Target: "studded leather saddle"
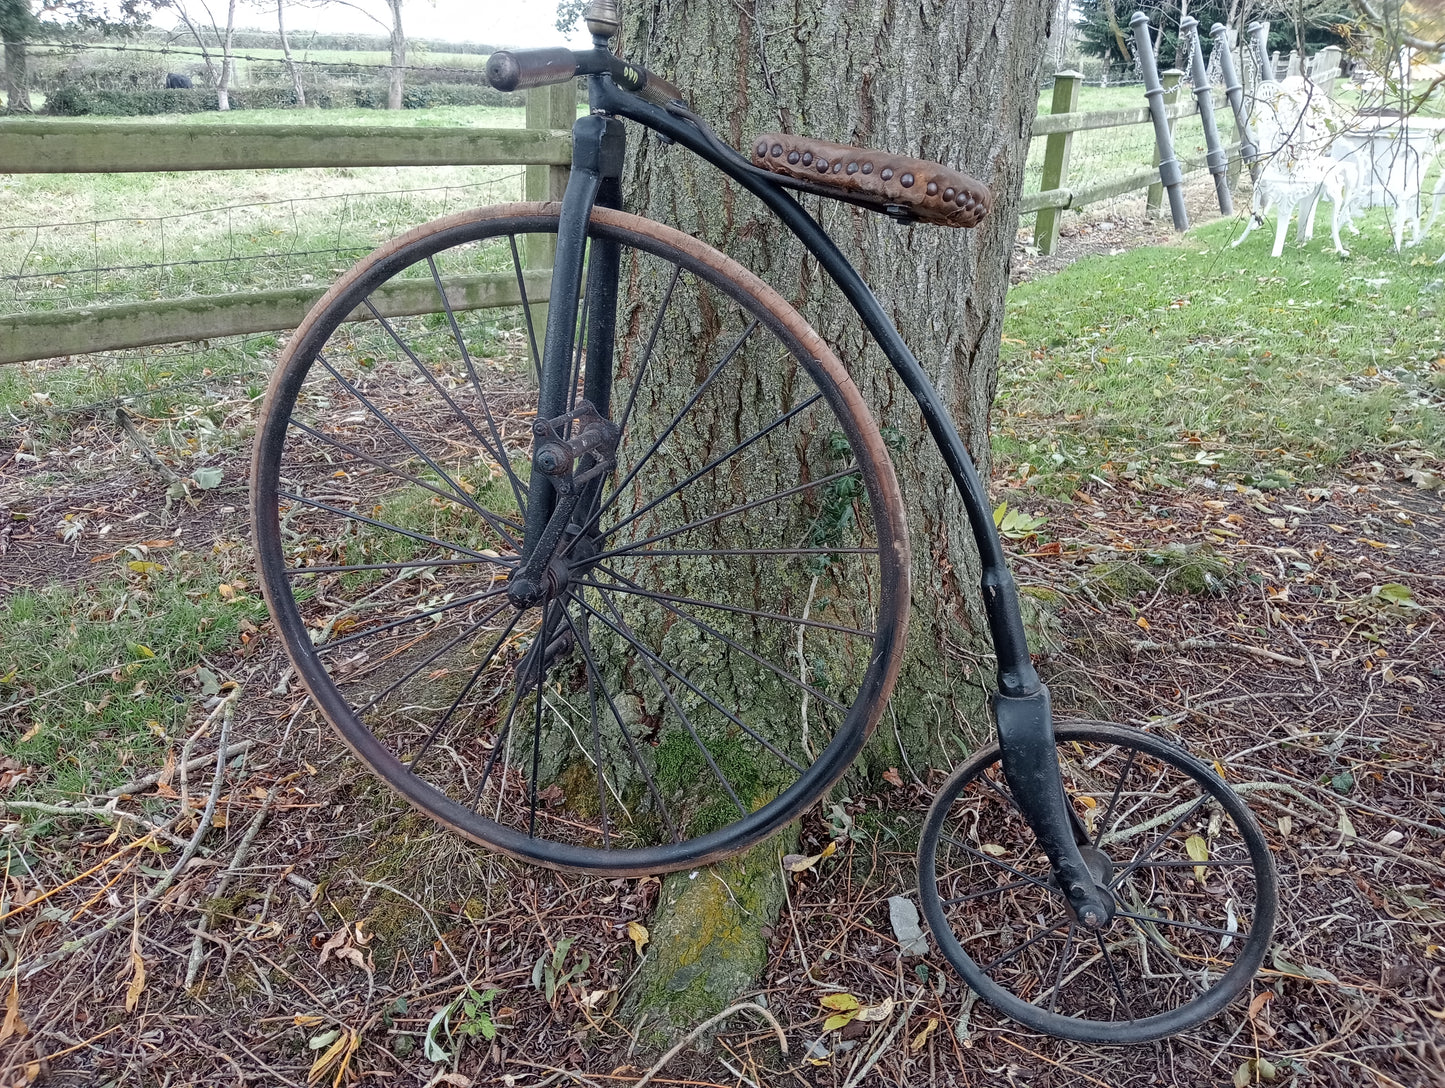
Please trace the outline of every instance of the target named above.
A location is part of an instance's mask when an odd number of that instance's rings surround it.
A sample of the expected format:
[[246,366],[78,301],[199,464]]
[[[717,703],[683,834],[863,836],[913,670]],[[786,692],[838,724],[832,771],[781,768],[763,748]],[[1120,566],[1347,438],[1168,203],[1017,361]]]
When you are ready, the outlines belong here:
[[801,188],[887,211],[897,209],[907,218],[950,227],[976,227],[992,207],[990,188],[970,176],[930,161],[780,133],[768,133],[758,136],[752,150],[752,162],[759,167],[795,180]]

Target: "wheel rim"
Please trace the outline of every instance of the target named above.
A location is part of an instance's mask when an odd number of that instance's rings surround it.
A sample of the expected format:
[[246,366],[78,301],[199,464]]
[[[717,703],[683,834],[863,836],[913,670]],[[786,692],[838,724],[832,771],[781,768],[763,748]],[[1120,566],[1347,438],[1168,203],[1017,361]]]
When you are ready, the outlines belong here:
[[931,808],[920,847],[920,889],[924,912],[945,956],[983,998],[1010,1017],[1047,1033],[1093,1043],[1137,1043],[1187,1030],[1218,1013],[1246,986],[1263,961],[1276,917],[1276,883],[1273,864],[1259,828],[1243,802],[1206,765],[1158,738],[1116,726],[1068,723],[1055,728],[1066,791],[1091,838],[1081,849],[1092,871],[1111,888],[1118,914],[1104,933],[1092,934],[1072,918],[1033,835],[1015,806],[1001,770],[997,745],[975,755],[950,778]]
[[[395,297],[432,293],[432,305],[486,279],[534,300],[545,281],[524,272],[529,250],[545,248],[557,217],[530,205],[443,220],[380,251],[338,284],[298,332],[274,381],[257,444],[254,503],[263,586],[292,661],[325,715],[364,761],[426,813],[475,840],[543,865],[607,873],[665,871],[736,852],[793,818],[848,767],[874,724],[896,673],[907,597],[902,513],[882,442],[838,363],[779,298],[695,241],[624,215],[600,213],[592,236],[624,249],[618,325],[634,336],[617,348],[612,413],[622,424],[616,460],[587,516],[575,516],[548,569],[548,589],[522,608],[508,598],[531,480],[528,390],[494,376],[485,342],[531,348],[542,334],[534,312],[469,311],[452,301],[439,315],[383,317]],[[704,322],[707,345],[681,361],[667,358],[670,343],[697,343]],[[579,410],[588,379],[583,349],[571,384]],[[656,388],[656,376],[687,370],[693,380]],[[798,480],[778,476],[786,454],[802,469]]]

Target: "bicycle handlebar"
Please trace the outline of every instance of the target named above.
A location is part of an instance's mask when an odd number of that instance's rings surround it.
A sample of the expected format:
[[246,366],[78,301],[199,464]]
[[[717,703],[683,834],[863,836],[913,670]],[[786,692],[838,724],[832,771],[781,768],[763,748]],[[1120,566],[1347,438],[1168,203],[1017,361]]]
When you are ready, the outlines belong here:
[[486,77],[491,86],[500,91],[508,92],[564,82],[573,78],[577,73],[577,60],[572,50],[560,47],[509,51],[500,50],[492,53],[486,66]]
[[581,75],[607,73],[622,88],[636,94],[645,101],[662,108],[682,99],[682,92],[669,82],[639,67],[600,50],[577,52],[568,49],[552,48],[495,51],[490,57],[486,67],[486,78],[494,89],[506,92],[562,83]]

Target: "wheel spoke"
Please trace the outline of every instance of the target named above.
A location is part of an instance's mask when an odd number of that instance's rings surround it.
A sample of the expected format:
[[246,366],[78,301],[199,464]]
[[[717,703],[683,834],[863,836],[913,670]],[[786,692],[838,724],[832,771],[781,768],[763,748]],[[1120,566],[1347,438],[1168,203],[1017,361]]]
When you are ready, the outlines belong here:
[[[846,713],[847,707],[811,685],[801,677],[769,661],[738,643],[710,625],[687,612],[658,598],[657,602],[669,612],[684,620],[771,671],[776,675],[802,689],[837,710]],[[635,588],[636,584],[616,573],[608,570],[613,576]],[[594,588],[600,588],[608,584],[589,582],[584,583]]]
[[1115,875],[1109,885],[1110,889],[1117,889],[1126,877],[1142,866],[1152,854],[1180,828],[1192,814],[1205,804],[1210,798],[1208,794],[1203,794],[1183,812],[1157,837],[1127,865]]
[[480,630],[510,603],[504,600],[481,620],[465,629],[369,701],[362,707],[354,712],[359,720],[369,711],[392,694],[424,669],[430,666],[444,654]]
[[546,668],[546,649],[550,644],[558,611],[565,611],[565,603],[550,602],[544,607],[542,628],[537,637],[538,644],[544,648],[534,656],[533,684],[536,692],[531,770],[529,781],[529,812],[528,837],[536,837],[536,827],[539,773],[541,754],[541,742],[544,683]]
[[[379,468],[408,483],[422,488],[450,502],[458,501],[455,495],[363,451],[293,418],[290,424],[320,441],[345,452],[359,460]],[[497,514],[491,516],[515,529],[520,530],[521,526]],[[480,510],[472,500],[466,503],[476,510]]]
[[952,906],[986,897],[991,897],[1021,888],[1036,885],[1037,881],[1030,879],[1022,879],[998,886],[959,896],[943,899],[942,903],[947,906]]
[[1049,1007],[1049,1012],[1056,1012],[1059,993],[1064,981],[1065,972],[1072,955],[1074,939],[1077,923],[1070,920],[1064,947],[1059,959],[1059,966],[1051,992]]
[[485,520],[515,550],[520,550],[518,542],[501,524],[496,516],[480,507],[462,487],[429,455],[407,434],[398,427],[383,413],[352,383],[341,375],[322,355],[318,354],[317,359],[339,384],[360,402],[385,426],[415,453],[456,492],[452,500],[470,508]]
[[531,356],[532,374],[540,374],[541,366],[541,355],[538,344],[531,308],[528,301],[522,267],[514,233],[508,236],[515,275],[521,301],[522,310],[528,334]]
[[[748,810],[738,797],[732,785],[718,766],[711,752],[698,735],[690,720],[674,696],[673,692],[658,675],[647,655],[642,655],[640,659],[654,682],[664,695],[669,705],[681,721],[692,740],[704,757],[714,775],[721,784],[741,816],[746,816]],[[620,614],[612,601],[606,601],[607,607],[617,625],[622,629],[623,636],[635,645],[640,642]]]
[[982,966],[981,970],[986,973],[997,967],[1014,959],[1025,950],[1055,933],[1066,924],[1073,925],[1072,920],[1066,915],[1061,915],[1034,936],[1020,943],[1011,950]]
[[[441,540],[435,537],[405,529],[399,526],[327,504],[323,502],[278,489],[276,493],[278,497],[293,502],[297,502],[329,513],[401,535],[420,542],[429,544],[471,557],[476,561],[497,562],[496,558],[479,551]],[[404,563],[401,567],[425,566],[430,564],[424,560]],[[315,568],[303,568],[302,573],[311,573]],[[497,563],[504,566],[509,564]]]
[[1138,1019],[1133,1014],[1131,1004],[1125,992],[1117,970],[1102,933],[1097,933],[1096,938],[1113,986],[1120,1002],[1120,1006],[1126,1011],[1129,1019]]
[[598,525],[601,519],[615,502],[619,500],[624,490],[641,471],[671,433],[702,397],[713,381],[736,356],[759,323],[755,318],[699,385],[688,400],[662,431],[650,447],[634,465],[623,480],[589,520],[585,530],[590,531]]
[[498,556],[480,555],[476,558],[456,559],[422,559],[373,564],[327,565],[305,566],[286,569],[285,574],[289,578],[327,573],[340,573],[415,569],[419,573],[431,568],[447,568],[489,564],[505,568],[516,566],[516,560],[505,559]]
[[[979,850],[964,842],[944,833],[941,838],[952,845],[992,866],[1003,869],[1031,885],[1041,888],[1052,896],[1057,896],[1058,892],[1045,881],[1031,876],[1012,866]],[[991,889],[992,892],[1003,889]]]
[[380,624],[335,640],[315,644],[316,653],[321,654],[332,652],[339,648],[390,630],[437,616],[450,611],[493,598],[505,592],[505,587],[500,587],[445,603],[437,607]]
[[609,530],[607,535],[611,536],[629,524],[638,520],[660,504],[678,493],[738,454],[742,452],[782,425],[793,419],[822,399],[822,393],[817,393],[796,407],[780,416],[757,432],[714,459],[669,490],[651,500],[641,508],[621,520]]
[[[451,304],[447,296],[433,257],[428,257],[428,265],[438,294],[446,311],[447,318],[469,379],[485,417],[494,445],[489,445],[467,419],[468,426],[493,456],[506,474],[519,510],[525,520],[527,487],[514,470],[479,379]],[[523,309],[535,352],[535,335],[532,329],[531,314],[527,304],[525,287],[518,268],[518,281]],[[511,237],[514,260],[516,259],[515,238]]]
[[1138,748],[1130,749],[1130,754],[1103,815],[1099,822],[1099,828],[1091,844],[1097,848],[1106,832],[1112,830],[1111,820],[1120,797],[1128,775],[1138,754]]
[[681,265],[675,265],[660,306],[657,317],[650,332],[619,425],[620,431],[625,432],[642,382],[650,362],[665,315],[683,270]]
[[735,549],[683,549],[663,550],[651,549],[645,550],[623,549],[602,553],[597,558],[612,558],[709,557],[770,555],[779,556],[817,556],[850,554],[857,555],[875,555],[879,553],[877,548],[739,548]]
[[[610,690],[604,682],[585,630],[573,621],[569,613],[564,610],[563,616],[579,642],[588,668],[596,678],[606,703],[623,737],[635,764],[642,773],[649,792],[652,796],[673,843],[679,841],[679,836],[665,802],[646,762],[642,757],[615,704]],[[588,608],[588,612],[607,622],[596,611]]]
[[592,607],[580,597],[576,597],[577,602],[592,615],[616,633],[642,654],[653,660],[691,691],[703,699],[784,763],[801,775],[804,769],[791,758],[776,748],[773,744],[750,727],[735,714],[727,709],[714,698],[703,691],[664,660],[655,652],[643,643],[630,639],[605,616]]
[[1160,916],[1136,913],[1120,909],[1116,911],[1116,915],[1138,922],[1163,925],[1216,935],[1247,939],[1249,933],[1236,930],[1230,930],[1198,923],[1172,919]]
[[[589,580],[580,580],[584,584],[596,589],[626,593],[662,602],[674,602],[678,604],[717,610],[796,625],[832,631],[868,639],[875,638],[876,632],[810,619],[693,598],[658,593],[620,582],[602,583]],[[614,571],[600,564],[599,568],[615,578],[622,578]]]
[[494,644],[471,674],[468,680],[446,711],[437,721],[426,740],[407,765],[413,774],[417,773],[417,768],[436,740],[441,734],[457,709],[479,679],[495,658],[497,653],[515,628],[524,612],[518,611],[500,634]]
[[[601,552],[594,558],[600,560],[630,553],[645,546],[665,540],[739,514],[792,497],[828,484],[844,477],[856,474],[856,467],[851,467],[826,477],[735,506],[721,512],[622,546]],[[591,523],[597,524],[595,517]]]

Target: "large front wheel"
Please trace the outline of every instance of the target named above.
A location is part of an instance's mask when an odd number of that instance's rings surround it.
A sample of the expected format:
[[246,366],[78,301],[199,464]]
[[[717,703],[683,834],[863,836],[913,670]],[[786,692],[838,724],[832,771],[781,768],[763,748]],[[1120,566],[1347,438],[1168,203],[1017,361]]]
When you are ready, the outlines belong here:
[[[541,421],[528,371],[538,365],[550,277],[534,269],[556,245],[558,206],[522,203],[460,214],[415,230],[360,262],[320,301],[289,345],[271,385],[252,473],[255,537],[266,598],[291,660],[322,712],[361,759],[424,813],[486,846],[547,866],[613,874],[664,872],[736,853],[793,819],[846,770],[879,718],[900,664],[908,598],[908,553],[900,496],[881,436],[840,362],[782,297],[727,258],[679,232],[626,214],[598,209],[589,227],[588,266],[619,268],[615,323],[580,298],[565,413]],[[519,578],[531,497],[573,495],[565,517],[553,517],[537,577]],[[555,451],[590,427],[601,439],[568,470]]]

